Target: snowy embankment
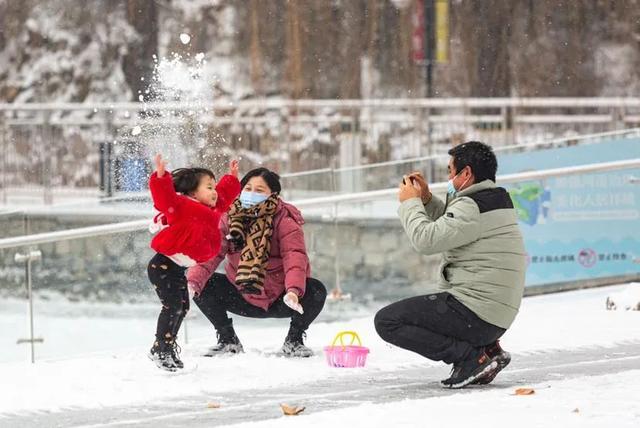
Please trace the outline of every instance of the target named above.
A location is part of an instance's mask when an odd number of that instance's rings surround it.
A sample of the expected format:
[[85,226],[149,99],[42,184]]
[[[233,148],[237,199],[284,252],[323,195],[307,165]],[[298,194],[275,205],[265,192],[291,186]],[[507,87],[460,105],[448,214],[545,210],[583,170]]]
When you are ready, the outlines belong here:
[[[35,332],[45,337],[45,343],[38,348],[39,359],[35,366],[17,359],[26,356],[26,345],[15,346],[15,338],[23,336],[25,318],[22,302],[5,301],[0,304],[1,348],[14,352],[0,357],[0,377],[4,386],[0,391],[0,414],[22,414],[27,412],[142,404],[173,397],[202,396],[202,402],[223,397],[225,392],[279,387],[324,381],[343,383],[364,373],[376,376],[411,367],[432,366],[441,367],[441,377],[446,377],[449,368],[383,343],[377,336],[373,327],[373,310],[359,311],[329,306],[322,319],[310,328],[307,342],[318,354],[309,360],[291,360],[269,355],[281,345],[287,326],[287,320],[253,321],[235,317],[238,334],[248,352],[237,357],[215,359],[199,357],[199,353],[214,342],[213,330],[200,316],[188,324],[190,343],[183,346],[184,371],[173,374],[160,371],[146,358],[155,326],[155,308],[100,305],[87,306],[81,312],[78,305],[58,302],[37,302],[38,315]],[[529,298],[525,299],[518,319],[502,340],[503,346],[516,356],[554,349],[573,349],[583,347],[606,347],[626,341],[640,341],[640,311],[606,311],[605,297],[620,290],[619,286]],[[504,408],[506,418],[516,418],[519,412],[535,415],[556,400],[571,401],[570,390],[587,400],[598,401],[598,406],[591,409],[596,418],[626,407],[631,414],[640,414],[640,404],[630,404],[620,398],[627,393],[629,397],[639,397],[640,374],[635,371],[591,380],[560,380],[552,395],[541,393],[534,397],[516,397],[528,400],[514,401],[505,390],[473,391],[474,400],[458,400],[455,396],[386,404],[382,406],[363,406],[344,411],[345,418],[359,415],[366,420],[378,420],[376,415],[385,413],[387,422],[409,423],[426,401],[437,402],[434,421],[448,421],[453,415],[445,411],[454,409],[457,418],[474,418],[486,415],[485,406],[493,406],[492,414]],[[326,365],[321,350],[340,330],[356,330],[372,352],[364,369],[333,369]],[[341,413],[326,415],[321,413],[305,416],[305,421],[320,425],[339,420]],[[587,384],[600,385],[600,402],[593,397],[598,393],[586,390]],[[464,410],[470,401],[480,404],[474,412]],[[564,424],[565,416],[557,421]]]

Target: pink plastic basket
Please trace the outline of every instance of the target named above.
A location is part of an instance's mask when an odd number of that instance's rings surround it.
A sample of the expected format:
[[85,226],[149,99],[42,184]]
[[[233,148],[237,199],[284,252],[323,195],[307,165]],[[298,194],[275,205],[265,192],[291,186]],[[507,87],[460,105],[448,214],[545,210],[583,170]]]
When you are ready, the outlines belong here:
[[[337,334],[331,346],[324,347],[324,351],[328,365],[332,367],[346,368],[361,367],[365,366],[367,354],[369,353],[369,349],[363,346],[357,333],[352,331],[344,331]],[[349,345],[345,345],[343,339],[345,335],[351,336],[351,341]],[[340,346],[335,346],[338,340],[340,341]],[[359,346],[353,345],[353,344],[357,340]]]

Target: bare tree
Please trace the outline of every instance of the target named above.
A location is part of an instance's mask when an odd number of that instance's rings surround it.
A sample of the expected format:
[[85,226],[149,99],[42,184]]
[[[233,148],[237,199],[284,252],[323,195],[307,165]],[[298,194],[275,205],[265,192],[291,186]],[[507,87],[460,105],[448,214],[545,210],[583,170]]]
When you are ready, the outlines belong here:
[[158,14],[156,2],[147,0],[126,0],[127,22],[138,32],[138,38],[130,43],[128,53],[124,58],[122,66],[126,80],[131,90],[134,101],[138,99],[139,94],[143,93],[147,85],[152,79],[154,68],[153,56],[158,54]]
[[511,84],[509,68],[509,46],[511,31],[512,3],[499,0],[468,0],[457,4],[458,12],[461,16],[458,30],[464,51],[459,53],[463,56],[471,91],[469,95],[479,97],[509,96]]

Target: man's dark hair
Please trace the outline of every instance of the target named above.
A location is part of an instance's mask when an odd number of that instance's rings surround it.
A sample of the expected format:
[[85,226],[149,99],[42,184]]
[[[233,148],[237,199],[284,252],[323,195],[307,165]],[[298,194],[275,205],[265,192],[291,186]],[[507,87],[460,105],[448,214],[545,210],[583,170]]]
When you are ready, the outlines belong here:
[[461,144],[449,150],[448,154],[453,157],[453,163],[457,174],[468,165],[471,169],[476,183],[489,179],[496,182],[497,160],[492,148],[488,145],[477,141],[470,141]]
[[256,177],[262,177],[269,187],[273,193],[280,193],[281,189],[280,176],[276,173],[264,167],[260,167],[252,170],[245,174],[241,181],[241,188],[244,188],[251,178]]
[[189,195],[195,191],[203,177],[208,176],[215,180],[215,175],[211,170],[203,168],[180,168],[171,172],[175,190],[184,195]]

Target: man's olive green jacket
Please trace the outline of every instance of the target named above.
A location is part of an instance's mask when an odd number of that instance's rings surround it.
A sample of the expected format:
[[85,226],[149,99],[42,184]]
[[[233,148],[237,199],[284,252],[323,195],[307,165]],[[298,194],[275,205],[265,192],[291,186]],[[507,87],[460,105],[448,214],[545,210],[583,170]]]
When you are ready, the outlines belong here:
[[438,291],[450,293],[482,319],[492,324],[506,329],[510,327],[520,307],[525,281],[526,257],[523,239],[518,224],[517,216],[508,192],[490,180],[484,180],[459,192],[445,203],[434,195],[425,206],[418,197],[404,201],[398,210],[401,222],[412,245],[419,253],[427,255],[442,253],[439,280],[437,285]]

